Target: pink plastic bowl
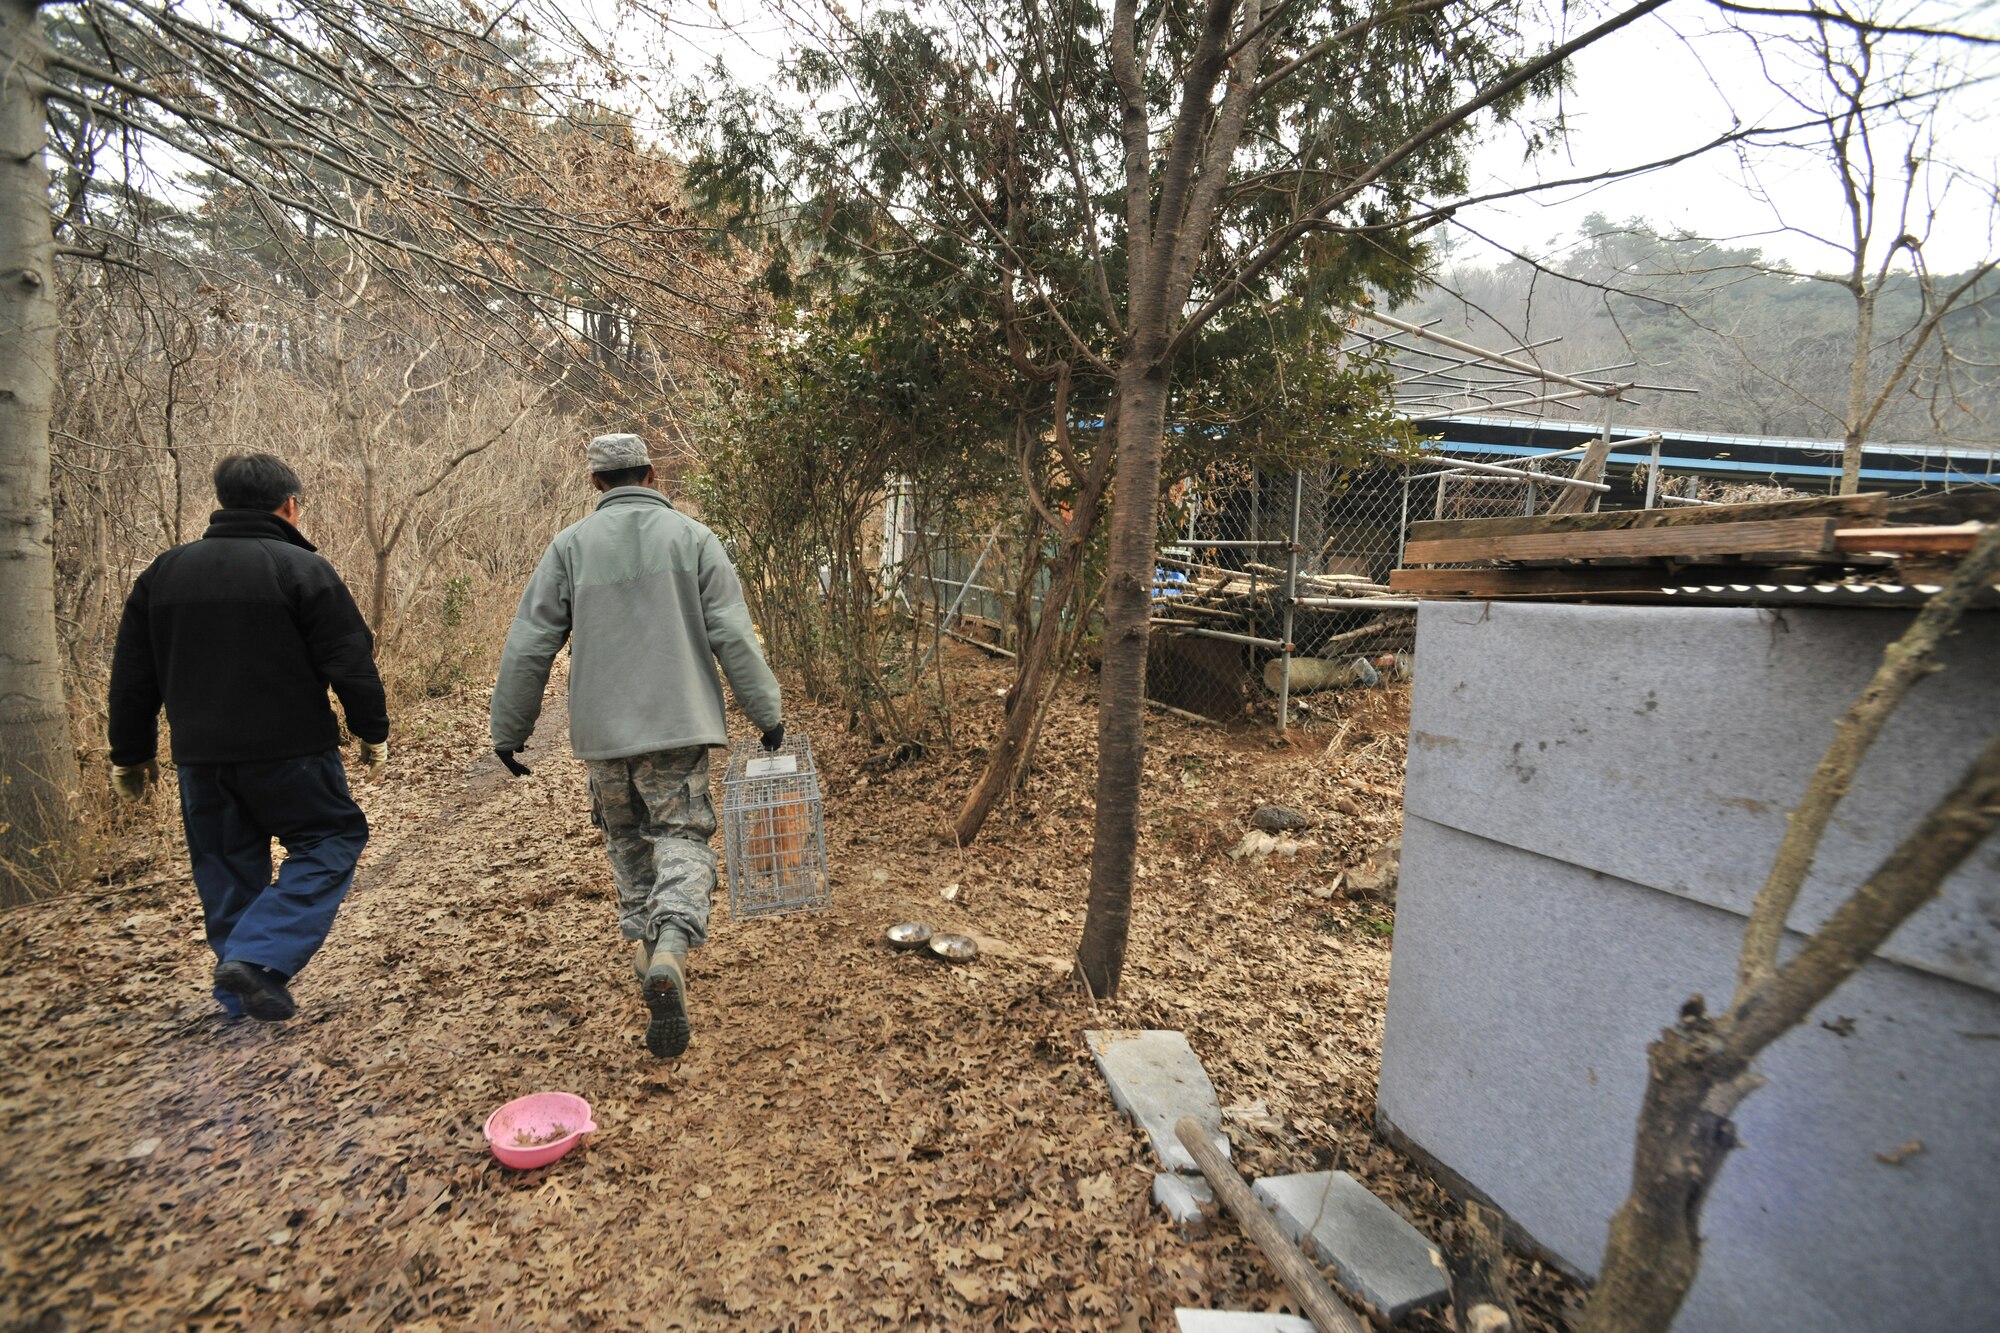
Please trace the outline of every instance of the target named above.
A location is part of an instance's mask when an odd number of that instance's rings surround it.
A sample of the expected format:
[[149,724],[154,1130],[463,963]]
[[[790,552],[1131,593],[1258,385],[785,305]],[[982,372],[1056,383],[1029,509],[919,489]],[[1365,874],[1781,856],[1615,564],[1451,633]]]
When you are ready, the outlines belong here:
[[[485,1122],[484,1133],[494,1157],[504,1166],[516,1169],[538,1168],[559,1159],[579,1143],[584,1135],[596,1130],[589,1105],[582,1097],[562,1092],[545,1092],[518,1098],[497,1108]],[[561,1138],[540,1142],[560,1129],[568,1132]],[[522,1140],[534,1141],[532,1146],[524,1146]]]

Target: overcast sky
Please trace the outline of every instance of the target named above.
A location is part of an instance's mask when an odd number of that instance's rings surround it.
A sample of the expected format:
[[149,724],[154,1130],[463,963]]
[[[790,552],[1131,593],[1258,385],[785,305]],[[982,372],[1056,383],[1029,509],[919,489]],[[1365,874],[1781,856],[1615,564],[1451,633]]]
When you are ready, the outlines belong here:
[[[1670,6],[1585,50],[1576,60],[1574,91],[1567,100],[1571,134],[1563,150],[1524,164],[1519,134],[1499,133],[1475,157],[1475,193],[1576,176],[1671,156],[1731,130],[1733,115],[1743,124],[1771,124],[1798,117],[1765,71],[1794,80],[1802,95],[1815,87],[1813,72],[1784,62],[1777,42],[1763,41],[1764,61],[1747,36],[1721,28],[1705,5]],[[1509,247],[1545,256],[1572,238],[1591,212],[1618,221],[1640,216],[1662,229],[1679,228],[1712,237],[1750,237],[1768,253],[1802,267],[1831,266],[1838,258],[1797,231],[1841,232],[1846,216],[1831,168],[1822,157],[1754,149],[1747,165],[1727,150],[1639,178],[1468,208],[1462,216],[1467,228]],[[1960,181],[1947,191],[1925,250],[1937,271],[1962,270],[1996,252],[1993,211]],[[1995,110],[2000,110],[2000,82],[1958,94],[1948,105],[1938,152],[1990,181],[1996,178]],[[1996,31],[1994,5],[1926,5],[1926,18],[1966,29]],[[1495,253],[1470,234],[1461,234],[1471,254]],[[1758,198],[1751,185],[1760,185],[1770,201]]]

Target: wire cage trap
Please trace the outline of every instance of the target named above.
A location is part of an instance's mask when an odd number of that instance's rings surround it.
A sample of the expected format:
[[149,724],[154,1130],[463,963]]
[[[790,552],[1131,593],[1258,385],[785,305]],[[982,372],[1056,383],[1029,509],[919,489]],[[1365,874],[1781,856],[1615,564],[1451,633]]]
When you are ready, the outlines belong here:
[[766,751],[758,740],[742,740],[732,744],[724,780],[722,819],[725,840],[726,874],[732,915],[738,918],[772,915],[822,908],[830,902],[823,824],[822,799],[808,737],[788,733],[777,751]]

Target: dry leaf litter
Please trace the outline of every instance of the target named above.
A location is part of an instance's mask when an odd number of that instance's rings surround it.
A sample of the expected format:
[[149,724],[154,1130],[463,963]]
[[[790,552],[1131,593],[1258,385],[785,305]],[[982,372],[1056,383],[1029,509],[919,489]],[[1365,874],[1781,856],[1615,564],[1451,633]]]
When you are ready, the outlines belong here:
[[[711,942],[689,964],[695,1043],[676,1066],[650,1058],[599,837],[588,821],[582,769],[566,757],[558,687],[524,780],[509,780],[486,751],[483,697],[434,701],[402,720],[388,780],[356,785],[375,835],[328,945],[296,982],[301,1017],[277,1028],[223,1020],[207,994],[211,958],[164,804],[100,886],[0,916],[0,1095],[10,1146],[0,1170],[0,1321],[13,1328],[1166,1330],[1175,1305],[1294,1310],[1265,1263],[1226,1216],[1189,1241],[1148,1200],[1154,1164],[1141,1134],[1115,1113],[1080,1037],[1086,1027],[1182,1028],[1209,1068],[1246,1175],[1345,1168],[1444,1245],[1455,1241],[1455,1211],[1435,1183],[1373,1133],[1373,1096],[1386,987],[1407,707],[1405,688],[1325,697],[1290,745],[1165,718],[1150,722],[1144,824],[1124,993],[1093,1006],[1069,980],[1087,878],[1096,703],[1088,677],[1057,700],[1026,789],[964,853],[949,845],[949,820],[982,762],[976,751],[886,766],[829,711],[788,699],[788,722],[812,734],[825,788],[833,907],[814,915],[731,923],[720,894]],[[545,1089],[585,1096],[600,1127],[584,1148],[539,1171],[509,1172],[491,1159],[480,1126],[500,1102]],[[883,929],[906,919],[975,937],[981,956],[962,968],[886,947]],[[1561,1329],[1574,1289],[1536,1264],[1515,1261],[1513,1277],[1534,1328]],[[973,658],[959,661],[961,737],[993,725],[1003,675]],[[1281,850],[1230,858],[1265,801],[1311,816]],[[1443,1316],[1417,1315],[1407,1327],[1435,1333]]]

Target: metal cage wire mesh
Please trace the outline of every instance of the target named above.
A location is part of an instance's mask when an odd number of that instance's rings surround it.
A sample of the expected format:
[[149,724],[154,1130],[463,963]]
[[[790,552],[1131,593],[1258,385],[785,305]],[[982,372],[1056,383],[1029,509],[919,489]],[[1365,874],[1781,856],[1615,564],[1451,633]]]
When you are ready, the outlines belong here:
[[[1387,596],[1387,575],[1398,563],[1406,520],[1400,468],[1388,466],[1272,473],[1232,462],[1178,480],[1163,495],[1147,682],[1148,697],[1158,704],[1225,722],[1257,718],[1282,725],[1312,710],[1291,688],[1317,689],[1353,661],[1405,649],[1409,639],[1408,613],[1364,604]],[[1287,669],[1286,658],[1316,658],[1312,684]]]
[[758,740],[740,740],[731,746],[723,783],[723,820],[726,874],[732,915],[739,918],[774,915],[822,908],[830,902],[830,885],[826,863],[822,799],[809,740],[804,734],[788,733],[777,751],[766,751]]
[[[1256,470],[1239,463],[1219,464],[1168,484],[1162,497],[1153,579],[1147,694],[1152,702],[1220,721],[1285,726],[1289,720],[1325,715],[1313,692],[1408,674],[1414,622],[1407,595],[1389,591],[1389,575],[1399,566],[1411,524],[1418,521],[1544,514],[1567,492],[1582,446],[1508,461],[1500,476],[1444,443],[1413,460],[1387,458],[1353,469],[1321,468],[1297,474]],[[1005,529],[918,533],[904,524],[905,540],[927,539],[921,558],[892,566],[902,606],[925,623],[943,621],[946,634],[1006,647],[1020,542]],[[1657,436],[1612,441],[1627,454],[1650,447],[1651,465],[1613,461],[1588,503],[1621,508],[1697,502],[1667,494],[1660,479],[1684,472],[1697,483],[1699,463],[1662,457]],[[1296,596],[1286,599],[1287,562],[1297,553]]]

